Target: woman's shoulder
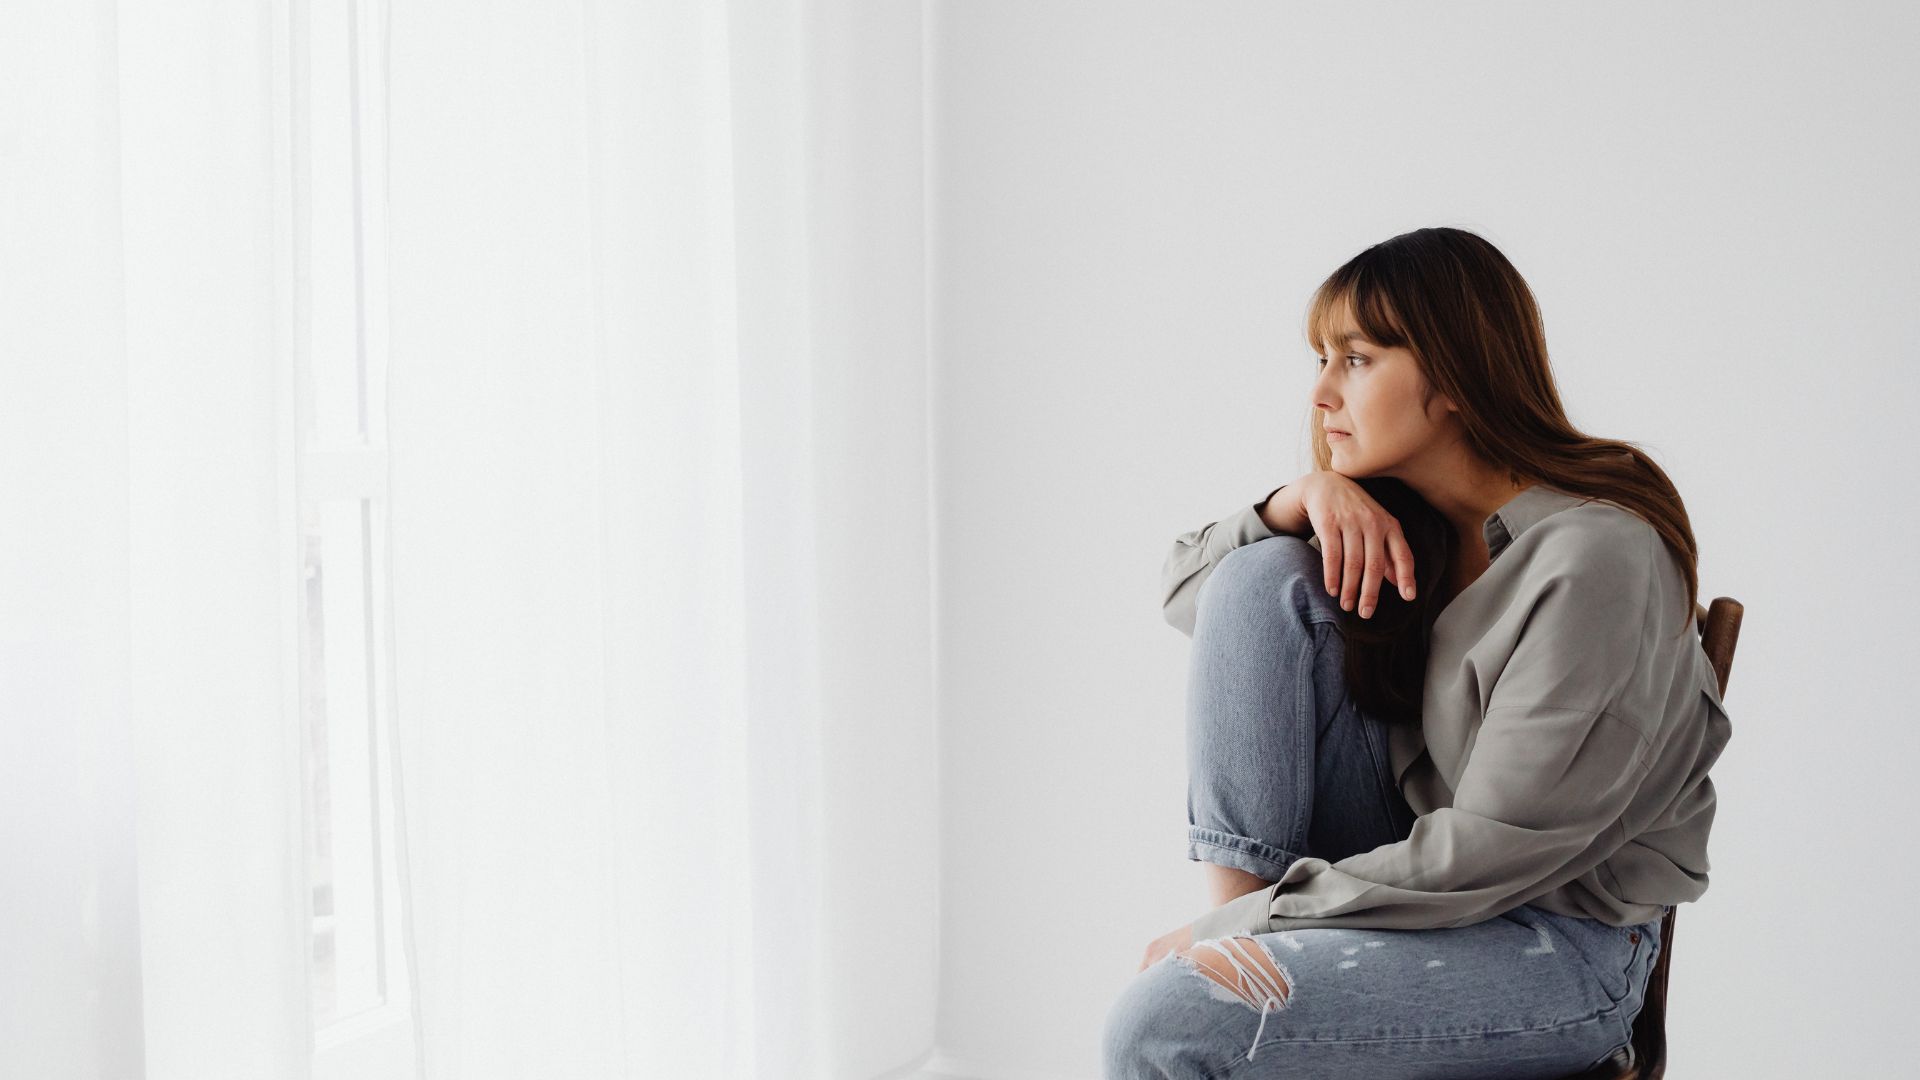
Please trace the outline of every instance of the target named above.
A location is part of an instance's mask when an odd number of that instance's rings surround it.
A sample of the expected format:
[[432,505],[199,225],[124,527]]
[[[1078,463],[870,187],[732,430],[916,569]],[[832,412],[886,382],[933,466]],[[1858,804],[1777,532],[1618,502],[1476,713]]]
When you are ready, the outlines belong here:
[[1658,534],[1652,525],[1634,512],[1612,501],[1596,497],[1586,499],[1550,514],[1538,522],[1535,527],[1562,538],[1562,544],[1595,544],[1644,541]]
[[1600,499],[1590,499],[1550,514],[1528,529],[1530,569],[1543,572],[1618,581],[1622,575],[1644,576],[1658,571],[1652,557],[1660,543],[1657,530],[1639,515],[1615,503]]

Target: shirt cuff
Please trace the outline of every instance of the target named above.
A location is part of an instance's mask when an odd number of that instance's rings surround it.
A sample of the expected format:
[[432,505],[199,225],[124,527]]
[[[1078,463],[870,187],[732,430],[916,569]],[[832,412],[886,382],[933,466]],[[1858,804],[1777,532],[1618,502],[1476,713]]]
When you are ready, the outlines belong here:
[[1278,887],[1278,883],[1231,900],[1204,914],[1192,923],[1193,942],[1248,934],[1257,935],[1272,932],[1271,906]]
[[1225,518],[1211,528],[1207,538],[1206,562],[1211,566],[1233,549],[1276,536],[1275,532],[1267,526],[1259,510],[1265,500],[1242,507]]

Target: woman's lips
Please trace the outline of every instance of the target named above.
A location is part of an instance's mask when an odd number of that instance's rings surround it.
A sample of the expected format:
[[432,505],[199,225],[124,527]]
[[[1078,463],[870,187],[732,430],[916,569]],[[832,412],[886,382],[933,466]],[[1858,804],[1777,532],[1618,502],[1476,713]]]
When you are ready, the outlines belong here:
[[1340,431],[1330,430],[1326,432],[1327,441],[1331,442],[1344,439],[1350,437],[1349,433]]

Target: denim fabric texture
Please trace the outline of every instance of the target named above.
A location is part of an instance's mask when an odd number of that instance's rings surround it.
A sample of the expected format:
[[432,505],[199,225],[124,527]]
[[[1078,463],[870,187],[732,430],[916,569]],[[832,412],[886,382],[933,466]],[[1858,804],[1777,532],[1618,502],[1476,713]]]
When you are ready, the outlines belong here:
[[[1658,919],[1625,928],[1528,905],[1464,926],[1425,929],[1303,928],[1214,941],[1262,950],[1281,974],[1284,993],[1243,962],[1239,993],[1211,979],[1189,958],[1171,954],[1133,978],[1108,1013],[1103,1044],[1107,1080],[1198,1078],[1444,1077],[1548,1080],[1587,1068],[1628,1043],[1660,947]],[[1359,709],[1345,687],[1338,601],[1325,591],[1321,552],[1299,537],[1280,536],[1234,548],[1200,589],[1188,689],[1189,859],[1241,869],[1272,881],[1299,857],[1335,860],[1407,838],[1416,816],[1394,782],[1385,724]]]

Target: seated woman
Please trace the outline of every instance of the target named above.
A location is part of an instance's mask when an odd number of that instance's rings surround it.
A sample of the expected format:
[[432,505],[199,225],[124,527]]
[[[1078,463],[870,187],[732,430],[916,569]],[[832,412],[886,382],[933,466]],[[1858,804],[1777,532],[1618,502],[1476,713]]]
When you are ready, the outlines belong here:
[[1731,736],[1714,673],[1696,632],[1697,555],[1687,513],[1667,474],[1632,443],[1583,435],[1568,422],[1550,371],[1539,313],[1526,283],[1498,250],[1474,233],[1439,227],[1401,235],[1363,251],[1322,283],[1306,324],[1318,371],[1311,388],[1315,470],[1234,514],[1178,537],[1164,567],[1165,618],[1193,638],[1188,704],[1189,858],[1204,863],[1216,907],[1149,945],[1139,974],[1108,1013],[1104,1048],[1109,1080],[1174,1077],[1401,1077],[1550,1078],[1580,1071],[1626,1047],[1659,950],[1662,916],[1705,893],[1715,794],[1708,772]]

